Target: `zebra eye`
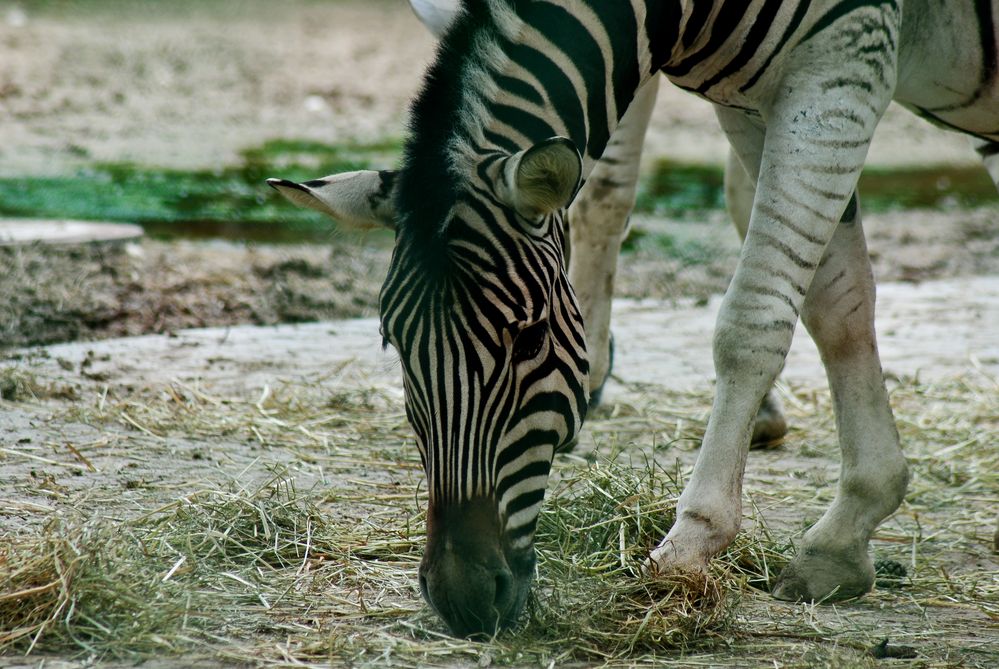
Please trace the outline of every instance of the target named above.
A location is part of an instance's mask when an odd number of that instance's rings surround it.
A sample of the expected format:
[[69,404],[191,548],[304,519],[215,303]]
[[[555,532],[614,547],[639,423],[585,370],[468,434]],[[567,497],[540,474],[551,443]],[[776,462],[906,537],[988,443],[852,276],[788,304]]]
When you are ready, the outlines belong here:
[[529,326],[521,331],[514,344],[513,357],[514,362],[522,362],[535,358],[541,350],[545,342],[549,329],[549,325],[547,321],[542,321]]

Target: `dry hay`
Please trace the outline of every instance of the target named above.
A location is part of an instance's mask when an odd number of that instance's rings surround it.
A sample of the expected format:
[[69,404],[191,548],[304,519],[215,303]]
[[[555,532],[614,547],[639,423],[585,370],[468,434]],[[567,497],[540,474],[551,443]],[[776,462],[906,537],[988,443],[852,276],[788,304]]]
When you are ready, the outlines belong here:
[[[3,546],[0,562],[0,648],[27,652],[37,649],[139,659],[155,653],[203,650],[226,638],[230,658],[247,660],[263,651],[256,642],[300,660],[349,659],[358,661],[388,652],[403,665],[418,666],[455,653],[480,656],[482,645],[443,637],[441,626],[426,612],[413,583],[422,545],[423,517],[415,498],[390,500],[391,513],[371,513],[365,522],[320,512],[312,496],[299,493],[283,473],[252,489],[203,490],[133,520],[53,518],[39,537]],[[720,564],[714,574],[651,579],[639,573],[648,545],[671,523],[676,487],[653,468],[645,471],[604,463],[580,471],[555,489],[541,521],[538,538],[540,575],[523,629],[493,642],[494,659],[519,663],[526,653],[537,658],[604,659],[682,648],[724,628],[731,615],[734,570]],[[359,496],[358,503],[378,506],[376,496]],[[749,538],[732,553],[742,558]]]
[[[907,378],[892,382],[892,396],[914,473],[907,503],[877,534],[874,551],[906,566],[907,575],[851,606],[839,608],[776,604],[764,593],[791,553],[789,542],[771,536],[758,510],[794,506],[812,522],[831,496],[829,483],[752,490],[754,528],[744,533],[706,576],[650,578],[642,574],[643,559],[671,525],[684,468],[674,454],[690,454],[703,433],[710,397],[653,392],[603,409],[589,425],[602,456],[562,456],[538,528],[539,575],[520,629],[483,644],[452,639],[421,600],[415,583],[425,523],[419,464],[396,395],[386,389],[332,390],[325,379],[312,384],[289,383],[252,398],[215,396],[199,386],[178,382],[148,391],[112,390],[93,403],[79,402],[64,415],[75,420],[131,432],[148,449],[181,435],[208,449],[213,438],[255,445],[284,463],[267,472],[252,466],[226,484],[198,488],[139,514],[60,509],[36,537],[12,537],[0,545],[0,654],[36,653],[136,660],[180,654],[258,664],[392,666],[464,665],[557,666],[574,663],[626,666],[692,662],[738,667],[783,657],[788,666],[836,666],[859,663],[884,634],[926,652],[960,637],[969,666],[988,666],[999,658],[999,633],[999,578],[970,567],[956,571],[943,566],[978,540],[984,544],[994,519],[985,511],[999,489],[996,386],[977,378],[931,385]],[[827,394],[786,387],[782,389],[795,430],[789,441],[807,441],[796,457],[817,459],[835,448]],[[318,480],[300,489],[308,467],[340,480],[339,488]],[[923,614],[886,622],[877,616],[886,608],[922,610]],[[373,479],[358,471],[386,473]]]
[[76,388],[69,384],[39,380],[36,375],[15,366],[0,367],[0,401],[6,400],[10,402],[31,401],[55,398],[69,400],[77,399],[77,393]]

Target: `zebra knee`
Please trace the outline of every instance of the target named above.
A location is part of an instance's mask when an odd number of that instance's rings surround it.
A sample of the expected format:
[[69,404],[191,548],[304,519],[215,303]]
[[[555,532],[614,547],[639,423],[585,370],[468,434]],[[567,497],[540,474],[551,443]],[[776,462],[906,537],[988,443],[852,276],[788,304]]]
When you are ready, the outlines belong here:
[[771,332],[763,333],[753,328],[751,324],[735,323],[720,318],[715,330],[713,341],[713,354],[719,392],[732,390],[746,413],[738,412],[750,432],[746,435],[748,444],[751,439],[753,423],[768,391],[782,369],[790,344],[790,333]]

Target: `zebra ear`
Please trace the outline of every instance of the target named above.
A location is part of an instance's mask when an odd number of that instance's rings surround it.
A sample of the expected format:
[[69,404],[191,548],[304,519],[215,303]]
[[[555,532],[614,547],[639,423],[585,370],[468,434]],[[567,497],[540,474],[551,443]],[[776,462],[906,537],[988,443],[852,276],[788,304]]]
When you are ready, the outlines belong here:
[[355,228],[394,227],[394,216],[393,189],[396,172],[388,170],[380,171],[366,170],[333,175],[300,183],[281,179],[268,179],[267,183],[294,204],[319,211],[347,226]]
[[409,0],[412,8],[422,23],[438,38],[442,37],[446,30],[453,21],[462,8],[460,0]]
[[581,179],[582,163],[579,151],[571,141],[563,137],[555,137],[539,143],[528,149],[513,155],[507,162],[504,175],[505,190],[502,194],[507,204],[513,207],[524,218],[531,222],[540,222],[548,215],[569,205],[576,193]]

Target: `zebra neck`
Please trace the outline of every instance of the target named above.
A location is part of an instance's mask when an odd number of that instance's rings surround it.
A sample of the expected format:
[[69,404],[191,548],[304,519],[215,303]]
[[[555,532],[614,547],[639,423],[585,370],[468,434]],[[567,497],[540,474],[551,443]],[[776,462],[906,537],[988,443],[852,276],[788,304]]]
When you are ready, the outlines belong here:
[[585,176],[600,156],[639,86],[652,76],[657,55],[651,52],[649,34],[674,21],[673,33],[680,0],[540,2],[517,0],[467,0],[462,12],[439,46],[437,57],[411,110],[411,138],[407,145],[397,204],[419,206],[421,218],[442,220],[484,157],[501,153],[514,153],[556,135],[572,139],[583,157]]
[[459,120],[450,146],[457,173],[468,174],[468,161],[474,162],[490,151],[515,152],[555,135],[573,140],[584,159],[584,172],[589,172],[639,87],[653,72],[645,19],[646,3],[610,2],[515,2],[491,0],[485,3],[491,25],[478,32],[460,67],[465,90],[455,117]]

